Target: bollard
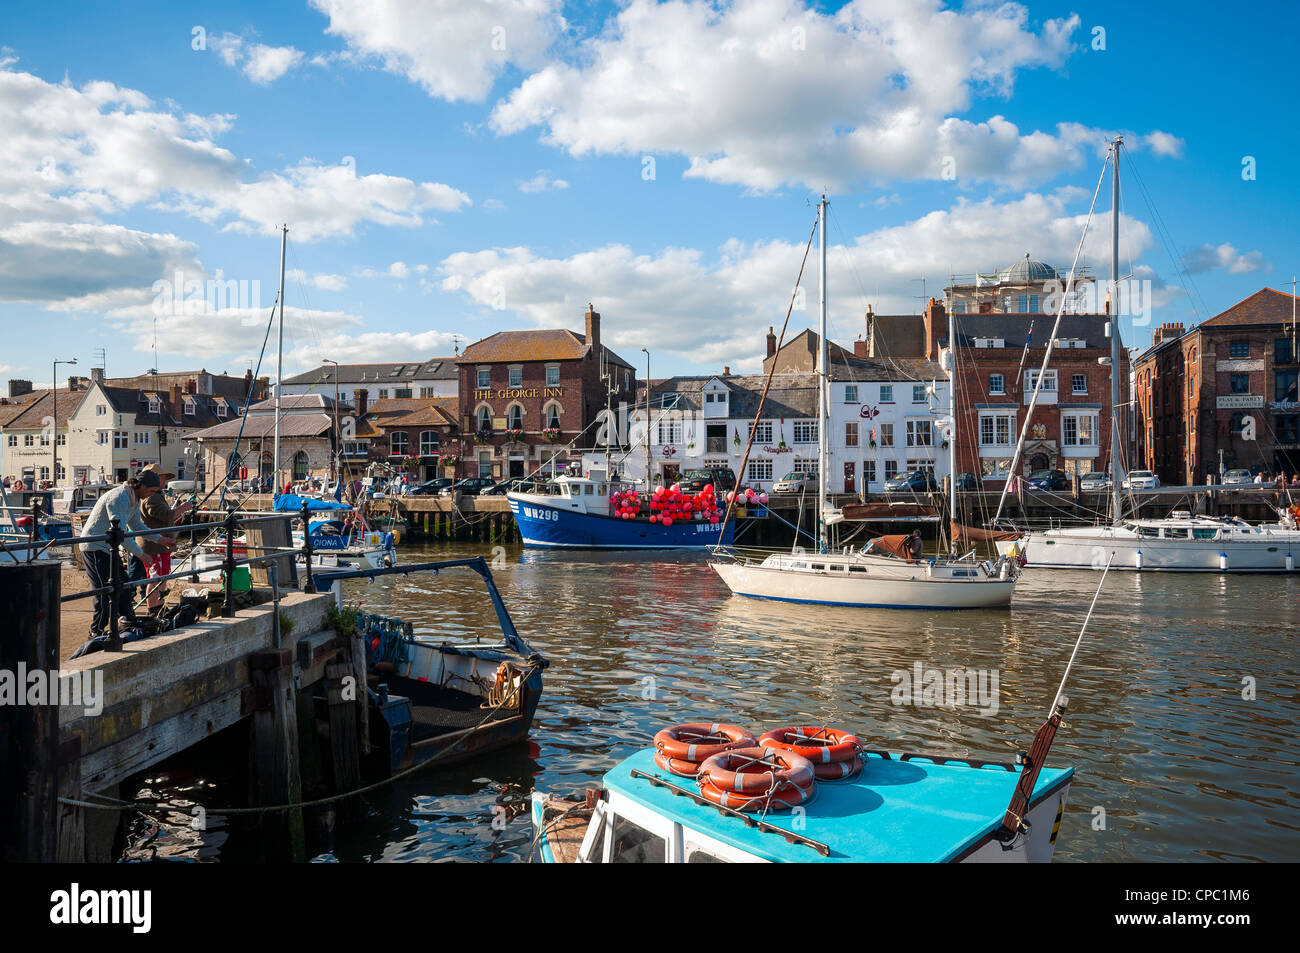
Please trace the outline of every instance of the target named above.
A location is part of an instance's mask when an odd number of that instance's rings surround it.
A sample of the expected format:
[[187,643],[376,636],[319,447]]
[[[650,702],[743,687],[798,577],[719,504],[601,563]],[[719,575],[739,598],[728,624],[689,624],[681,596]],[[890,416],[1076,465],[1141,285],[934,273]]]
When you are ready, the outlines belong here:
[[27,562],[31,562],[35,557],[39,523],[41,512],[41,506],[38,498],[33,498],[31,506],[31,523],[28,533],[28,541]]
[[316,591],[312,574],[312,559],[313,555],[310,534],[308,503],[304,498],[302,505],[301,516],[304,541],[304,556],[306,572],[306,578],[303,592],[313,595]]
[[110,558],[110,574],[108,651],[121,651],[122,645],[119,628],[118,610],[120,603],[122,588],[121,546],[124,536],[117,518],[112,518],[109,532]]
[[224,573],[225,577],[225,589],[222,612],[222,617],[233,617],[235,613],[234,602],[234,572],[235,568],[234,551],[234,538],[236,526],[234,503],[229,503],[226,517],[224,521],[225,543]]

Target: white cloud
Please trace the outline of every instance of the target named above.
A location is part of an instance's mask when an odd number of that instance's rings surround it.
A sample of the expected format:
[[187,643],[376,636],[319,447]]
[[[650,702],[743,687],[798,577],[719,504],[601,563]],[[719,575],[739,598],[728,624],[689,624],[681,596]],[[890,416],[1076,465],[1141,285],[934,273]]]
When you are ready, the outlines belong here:
[[291,281],[309,285],[326,291],[339,291],[344,289],[347,283],[345,277],[335,274],[320,274],[309,276],[303,271],[299,269],[291,269],[286,272],[286,278]]
[[380,270],[367,267],[357,271],[358,275],[365,278],[379,278],[384,277],[400,280],[408,278],[415,274],[423,275],[427,273],[429,267],[425,264],[410,266],[402,261],[397,261],[390,264],[386,269]]
[[0,68],[0,205],[0,226],[29,221],[95,222],[147,203],[160,210],[181,212],[226,229],[273,234],[285,220],[300,242],[353,234],[362,224],[414,227],[425,223],[429,212],[453,211],[472,204],[466,194],[447,185],[379,174],[357,175],[351,165],[325,166],[308,159],[280,171],[256,174],[248,163],[214,141],[232,125],[234,116],[203,116],[155,107],[143,93],[104,82],[90,82],[79,89],[69,84],[51,84],[31,74]]
[[227,66],[239,69],[250,81],[262,85],[269,85],[303,62],[305,54],[292,46],[275,47],[259,43],[246,42],[240,35],[227,33],[211,37],[210,46]]
[[1183,139],[1161,131],[1156,130],[1143,137],[1146,145],[1156,155],[1180,158],[1183,154],[1185,143]]
[[432,96],[448,100],[484,101],[496,79],[510,66],[528,69],[542,65],[547,48],[567,27],[559,13],[561,0],[479,0],[471,3],[460,0],[311,0],[311,5],[330,18],[326,32],[343,38],[357,55],[378,58],[386,69],[419,84]]
[[1023,6],[1013,3],[946,10],[938,0],[900,2],[853,1],[831,15],[809,8],[800,0],[754,0],[746,3],[631,0],[600,34],[582,43],[565,62],[553,62],[532,75],[492,111],[491,124],[500,135],[541,126],[544,140],[574,154],[681,155],[690,159],[687,175],[769,191],[790,183],[837,188],[861,181],[952,177],[1026,185],[1078,166],[1083,144],[1103,134],[1064,122],[1051,132],[1021,130],[1001,116],[973,120],[959,117],[979,95],[1009,95],[1021,70],[1060,66],[1071,52],[1079,17],[1046,21],[1035,31]]
[[[698,249],[672,247],[642,255],[623,245],[610,245],[564,258],[543,258],[525,246],[452,254],[439,265],[444,292],[459,292],[493,314],[493,323],[501,324],[501,312],[514,312],[530,326],[579,328],[586,303],[591,300],[603,314],[602,339],[626,355],[649,343],[700,365],[753,366],[760,355],[767,326],[781,324],[803,252],[803,245],[782,241],[748,243],[733,239],[709,255]],[[1077,189],[1063,189],[1048,195],[1029,194],[1009,203],[963,201],[896,227],[879,229],[828,248],[832,334],[847,342],[862,332],[862,316],[870,302],[878,313],[914,313],[918,305],[913,278],[928,274],[936,291],[952,270],[962,274],[1005,267],[1021,258],[1026,250],[1065,271],[1069,268],[1086,216],[1071,210],[1091,198]],[[1109,260],[1109,229],[1105,219],[1094,220],[1082,262],[1100,271]],[[1126,218],[1121,225],[1125,248],[1135,260],[1153,244],[1146,225]],[[815,323],[816,279],[812,269],[805,274],[805,309],[792,314],[791,334]]]
[[1205,244],[1185,255],[1185,261],[1188,271],[1194,274],[1214,270],[1225,269],[1230,273],[1236,274],[1253,272],[1261,269],[1272,270],[1259,251],[1240,253],[1229,242],[1216,246]]
[[[286,354],[286,362],[298,367],[309,368],[318,366],[324,357],[344,363],[373,363],[419,359],[423,360],[440,355],[451,355],[453,348],[453,333],[440,331],[410,332],[382,332],[372,331],[359,333],[329,332],[321,335],[318,343],[296,347]],[[464,334],[459,339],[464,344]]]
[[564,190],[569,188],[569,183],[565,180],[549,177],[547,170],[540,170],[531,178],[518,184],[519,191],[527,193]]

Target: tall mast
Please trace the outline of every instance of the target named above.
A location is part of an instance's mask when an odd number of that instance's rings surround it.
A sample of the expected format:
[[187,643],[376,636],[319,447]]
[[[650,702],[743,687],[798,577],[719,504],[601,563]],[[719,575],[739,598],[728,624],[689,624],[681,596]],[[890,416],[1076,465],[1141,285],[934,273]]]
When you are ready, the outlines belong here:
[[[957,371],[957,320],[955,310],[949,313],[949,336],[950,416],[951,422],[949,436],[949,467],[950,471],[949,488],[950,518],[953,523],[957,523],[957,463],[956,442],[957,430],[956,407]],[[956,550],[955,534],[952,539],[952,549]]]
[[1112,513],[1114,522],[1118,523],[1122,517],[1120,491],[1121,479],[1118,455],[1120,428],[1120,359],[1118,273],[1119,261],[1119,154],[1122,137],[1117,136],[1113,142],[1112,163],[1112,243],[1109,317],[1111,342],[1111,448]]
[[274,474],[273,499],[280,495],[280,432],[281,410],[283,342],[285,260],[285,253],[287,241],[287,224],[282,226],[282,242],[279,281],[279,310],[277,356],[277,371],[275,403],[273,468]]
[[818,511],[817,520],[821,550],[825,552],[829,549],[825,515],[827,499],[827,440],[828,384],[827,302],[826,210],[827,203],[823,194],[819,206],[820,231],[819,336],[819,409],[818,430],[819,434],[818,479]]

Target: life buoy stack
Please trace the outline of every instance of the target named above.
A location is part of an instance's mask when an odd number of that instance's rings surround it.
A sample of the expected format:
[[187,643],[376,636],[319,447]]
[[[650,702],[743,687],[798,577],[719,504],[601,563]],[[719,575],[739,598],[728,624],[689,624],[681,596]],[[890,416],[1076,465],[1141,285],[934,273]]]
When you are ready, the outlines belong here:
[[658,731],[654,739],[655,763],[659,768],[680,776],[695,778],[705,760],[734,748],[755,746],[756,742],[751,733],[737,726],[718,723],[689,723]]
[[849,731],[823,726],[795,726],[775,729],[764,734],[759,741],[760,745],[789,751],[812,762],[816,779],[829,781],[844,780],[854,777],[861,772],[864,764],[862,756],[863,747],[859,739]]
[[786,810],[803,804],[813,795],[816,769],[811,761],[787,749],[763,746],[754,746],[733,749],[710,757],[701,766],[698,777],[701,795],[711,802],[730,809],[750,813],[765,813],[770,810]]

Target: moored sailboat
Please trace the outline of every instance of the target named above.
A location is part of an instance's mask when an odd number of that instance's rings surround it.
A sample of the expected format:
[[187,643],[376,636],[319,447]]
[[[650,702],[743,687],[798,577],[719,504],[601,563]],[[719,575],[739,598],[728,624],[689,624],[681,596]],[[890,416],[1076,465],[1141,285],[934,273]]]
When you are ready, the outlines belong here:
[[760,561],[742,557],[709,563],[734,594],[770,600],[857,607],[920,609],[962,609],[1008,607],[1014,592],[1018,565],[1005,555],[995,562],[976,560],[973,555],[924,558],[915,546],[905,547],[892,537],[880,537],[861,548],[832,550],[827,527],[844,519],[845,514],[828,506],[826,481],[829,358],[827,340],[826,197],[817,206],[820,237],[820,346],[818,366],[819,387],[818,552],[773,553]]

